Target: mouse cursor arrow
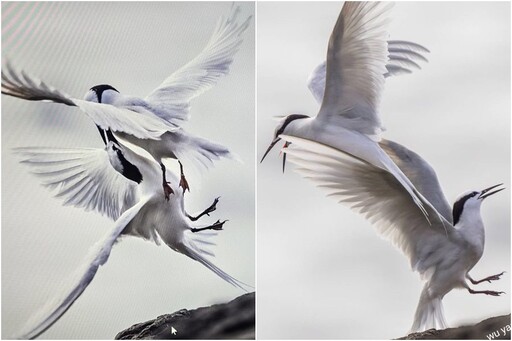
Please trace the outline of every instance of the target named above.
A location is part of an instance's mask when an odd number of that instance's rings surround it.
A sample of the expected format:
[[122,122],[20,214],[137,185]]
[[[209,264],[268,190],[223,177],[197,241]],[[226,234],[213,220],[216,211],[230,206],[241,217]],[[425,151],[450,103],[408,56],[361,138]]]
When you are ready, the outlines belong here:
[[172,335],[176,335],[177,334],[177,330],[173,327],[171,325],[171,333]]

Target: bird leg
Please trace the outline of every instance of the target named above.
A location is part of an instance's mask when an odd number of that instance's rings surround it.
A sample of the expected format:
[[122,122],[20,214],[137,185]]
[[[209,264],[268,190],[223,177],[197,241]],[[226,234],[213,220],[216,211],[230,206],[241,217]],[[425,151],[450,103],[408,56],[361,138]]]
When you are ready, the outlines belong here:
[[183,188],[183,192],[185,192],[187,189],[190,193],[190,189],[187,181],[184,175],[183,170],[183,166],[179,160],[178,160],[180,167],[181,177],[179,186]]
[[468,288],[469,293],[474,294],[483,294],[495,296],[500,296],[500,294],[505,294],[505,292],[489,291],[491,290],[477,291],[473,290],[470,288]]
[[487,282],[491,283],[491,281],[495,281],[500,279],[500,275],[501,276],[506,272],[504,271],[499,274],[494,275],[486,277],[486,278],[479,280],[473,280],[470,276],[469,278],[472,283],[472,284],[476,285],[483,282],[487,281]]
[[209,213],[211,213],[216,210],[216,205],[218,202],[220,197],[216,197],[218,198],[215,198],[213,203],[206,209],[205,210],[195,217],[193,217],[187,214],[187,216],[190,220],[195,221],[202,217],[204,215],[210,216],[209,215]]
[[165,199],[168,201],[169,199],[170,194],[173,194],[174,192],[170,186],[169,187],[169,182],[167,182],[166,177],[166,169],[163,163],[160,162],[161,170],[162,168],[163,182],[163,187]]
[[223,225],[227,220],[220,222],[218,219],[214,224],[206,227],[198,228],[190,228],[191,231],[195,233],[198,232],[205,230],[222,230]]

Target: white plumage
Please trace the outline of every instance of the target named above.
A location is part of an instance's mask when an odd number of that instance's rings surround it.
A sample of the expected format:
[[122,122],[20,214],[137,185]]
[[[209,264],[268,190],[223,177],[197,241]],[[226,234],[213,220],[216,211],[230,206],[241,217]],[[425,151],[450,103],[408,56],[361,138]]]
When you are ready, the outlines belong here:
[[297,165],[296,171],[313,182],[330,196],[364,216],[384,236],[403,252],[409,260],[412,269],[420,273],[425,283],[415,315],[411,331],[420,331],[432,328],[442,329],[446,328],[441,299],[454,288],[465,288],[471,293],[478,293],[499,296],[502,292],[490,291],[475,291],[469,287],[468,280],[475,284],[484,281],[498,280],[501,274],[492,276],[478,282],[471,279],[469,272],[483,255],[485,237],[483,222],[480,213],[480,206],[483,199],[504,189],[502,188],[489,192],[500,184],[481,191],[475,191],[462,194],[456,201],[452,214],[439,184],[435,172],[429,164],[418,155],[397,143],[385,139],[380,142],[381,146],[409,178],[416,188],[420,188],[436,210],[443,213],[441,222],[429,224],[401,185],[392,174],[340,150],[312,141],[291,136],[281,135],[284,140],[291,143],[290,147],[283,149],[291,162]]
[[137,184],[122,176],[118,171],[114,171],[112,163],[118,162],[115,158],[110,158],[108,153],[112,151],[112,148],[101,149],[95,148],[63,149],[44,147],[30,147],[28,148],[16,148],[15,151],[24,157],[22,162],[31,166],[31,172],[41,179],[44,186],[56,192],[56,197],[63,198],[63,204],[83,208],[87,211],[94,210],[114,220],[118,219],[121,214],[136,203]]
[[[345,2],[331,36],[327,53],[325,91],[320,109],[316,117],[309,117],[305,115],[291,115],[284,118],[276,128],[273,140],[263,158],[279,140],[279,135],[284,134],[320,142],[351,154],[393,174],[409,194],[427,219],[441,220],[437,211],[425,207],[431,204],[414,187],[404,174],[378,145],[383,128],[378,111],[385,78],[388,59],[387,31],[388,17],[391,5],[378,2]],[[435,213],[432,217],[428,217],[428,212]]]
[[104,129],[110,129],[115,132],[122,131],[141,139],[159,139],[162,134],[170,130],[172,131],[178,129],[146,112],[140,113],[135,112],[111,105],[101,104],[75,98],[34,77],[29,75],[25,72],[16,70],[9,61],[5,65],[2,69],[2,94],[28,100],[52,102],[59,103],[80,108],[95,124]]
[[[79,107],[100,129],[112,131],[117,138],[124,139],[147,150],[163,167],[163,181],[164,191],[168,190],[165,177],[165,167],[161,160],[165,158],[174,158],[183,162],[186,168],[191,167],[201,170],[211,167],[215,161],[221,158],[237,158],[224,146],[190,134],[181,128],[180,124],[189,118],[190,101],[215,85],[221,77],[229,73],[229,69],[242,42],[242,36],[249,25],[251,17],[239,22],[239,8],[233,5],[229,15],[220,19],[207,45],[195,58],[164,80],[157,88],[144,98],[122,95],[110,85],[101,85],[93,87],[86,95],[84,100],[76,99],[22,71],[16,71],[9,62],[2,70],[2,93],[8,95],[28,100],[41,101],[49,101]],[[185,178],[182,177],[181,185],[188,188]]]
[[[387,71],[383,76],[386,77],[412,73],[412,69],[421,69],[421,66],[416,62],[427,62],[428,60],[423,54],[428,53],[429,50],[418,44],[409,41],[387,40],[388,59],[385,66]],[[309,77],[307,85],[309,89],[319,104],[322,104],[322,102],[325,90],[326,76],[326,61],[324,61],[315,68]]]
[[[68,282],[68,288],[58,297],[52,300],[30,319],[20,337],[25,338],[35,338],[54,324],[84,291],[93,279],[99,267],[107,261],[114,243],[123,235],[139,237],[159,244],[162,242],[175,251],[181,253],[202,264],[227,282],[244,290],[250,287],[227,274],[205,257],[214,254],[204,246],[215,245],[210,241],[203,238],[214,234],[206,229],[222,230],[223,221],[207,226],[194,226],[193,221],[214,210],[218,199],[206,210],[196,218],[190,216],[184,209],[183,191],[178,190],[177,179],[172,173],[168,173],[175,191],[168,201],[161,195],[160,169],[157,163],[138,154],[121,144],[108,143],[105,149],[84,149],[40,148],[36,147],[18,148],[17,152],[22,156],[23,162],[31,167],[31,171],[43,179],[43,184],[53,189],[57,197],[62,197],[67,204],[104,213],[116,220],[112,229],[90,251],[85,262],[74,274],[73,279]],[[118,163],[116,150],[121,151],[126,160],[137,167],[142,175],[142,181],[138,184],[123,177],[112,165]]]

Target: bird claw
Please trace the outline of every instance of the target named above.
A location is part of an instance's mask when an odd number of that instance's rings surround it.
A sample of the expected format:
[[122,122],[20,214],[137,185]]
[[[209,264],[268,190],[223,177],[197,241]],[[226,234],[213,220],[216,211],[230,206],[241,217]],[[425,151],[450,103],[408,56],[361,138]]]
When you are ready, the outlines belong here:
[[220,231],[218,230],[223,230],[223,224],[229,220],[225,220],[221,222],[218,219],[213,225],[205,227],[199,228],[190,228],[190,230],[194,233],[206,230],[215,230]]
[[221,197],[218,197],[214,199],[214,201],[204,212],[205,215],[209,216],[209,213],[211,213],[215,211],[216,209],[216,205],[219,201],[219,198]]
[[490,281],[495,281],[500,279],[500,277],[506,272],[504,271],[499,274],[493,275],[486,278],[484,280],[490,283],[492,282]]
[[180,181],[179,186],[183,188],[183,192],[185,192],[187,189],[190,193],[190,189],[187,181],[184,175],[182,173]]
[[204,215],[210,216],[209,212],[210,213],[214,212],[216,210],[216,206],[219,201],[220,197],[216,197],[218,198],[215,198],[213,203],[201,213],[195,217],[193,217],[187,214],[187,216],[190,220],[195,221],[196,221]]
[[168,182],[164,183],[163,182],[163,187],[165,199],[168,201],[171,194],[174,194],[174,192],[172,188],[170,187]]
[[218,220],[210,227],[214,230],[223,230],[223,227],[224,223],[228,221],[229,220],[225,220],[221,222],[219,221],[221,220]]

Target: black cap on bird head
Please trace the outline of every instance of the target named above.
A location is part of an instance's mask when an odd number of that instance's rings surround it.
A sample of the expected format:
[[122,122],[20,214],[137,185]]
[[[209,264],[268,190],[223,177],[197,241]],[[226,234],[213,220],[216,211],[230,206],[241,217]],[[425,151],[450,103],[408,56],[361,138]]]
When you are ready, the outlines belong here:
[[477,201],[481,201],[488,197],[501,191],[506,188],[499,188],[493,191],[490,191],[504,184],[498,184],[485,189],[480,191],[473,191],[467,192],[459,196],[459,197],[454,203],[452,212],[453,218],[453,224],[456,225],[459,221],[465,206],[466,202],[472,199]]
[[[276,127],[273,140],[261,159],[260,163],[262,162],[270,151],[281,139],[279,136],[284,133],[285,128],[293,121],[299,119],[309,118],[309,116],[301,114],[292,114],[285,117],[277,127]],[[286,153],[284,153],[283,158],[283,173],[285,169],[286,157]],[[284,148],[287,148],[291,143],[289,142],[285,142]]]
[[101,100],[103,92],[107,90],[111,90],[115,91],[119,93],[119,91],[110,85],[106,84],[100,84],[102,85],[97,85],[90,88],[90,90],[95,92],[98,98],[98,102],[101,103]]

